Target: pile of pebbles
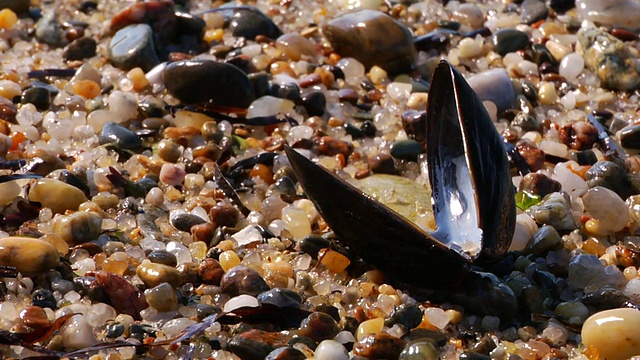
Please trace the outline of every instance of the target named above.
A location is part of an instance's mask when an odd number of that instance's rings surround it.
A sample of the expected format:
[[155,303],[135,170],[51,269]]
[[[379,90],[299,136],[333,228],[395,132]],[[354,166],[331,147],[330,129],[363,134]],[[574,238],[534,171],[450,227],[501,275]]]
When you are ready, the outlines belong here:
[[[171,0],[145,2],[0,0],[0,266],[0,344],[1,357],[24,358],[41,355],[98,359],[439,359],[624,359],[640,354],[640,235],[640,141],[638,61],[640,5],[634,0],[489,1],[473,3],[404,0],[264,1],[241,3]],[[457,67],[480,96],[499,133],[513,146],[513,182],[517,189],[517,223],[511,250],[503,261],[490,267],[497,288],[508,295],[500,306],[489,303],[474,309],[433,291],[398,284],[364,262],[337,239],[301,189],[282,148],[286,144],[352,183],[386,174],[392,185],[379,196],[392,202],[394,185],[407,186],[398,176],[427,184],[423,151],[425,111],[431,72],[442,59]],[[419,226],[433,229],[433,217],[408,193],[400,201],[421,211],[416,217]]]

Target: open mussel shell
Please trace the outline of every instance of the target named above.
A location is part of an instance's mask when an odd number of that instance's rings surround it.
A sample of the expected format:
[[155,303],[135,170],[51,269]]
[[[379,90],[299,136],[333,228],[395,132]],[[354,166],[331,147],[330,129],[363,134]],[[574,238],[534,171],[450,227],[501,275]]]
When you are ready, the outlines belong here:
[[427,110],[427,136],[426,141],[429,178],[432,190],[432,201],[438,229],[431,235],[437,239],[459,249],[471,257],[476,265],[499,260],[509,248],[515,226],[515,211],[514,190],[509,173],[509,164],[503,143],[481,101],[460,73],[453,66],[443,61],[435,69],[429,94]]
[[508,249],[515,223],[514,193],[510,181],[507,158],[502,143],[483,105],[461,74],[447,63],[443,62],[435,70],[431,86],[427,116],[427,151],[434,212],[438,229],[430,234],[392,210],[290,148],[285,146],[286,154],[306,194],[335,233],[367,262],[394,278],[404,283],[432,289],[452,288],[462,284],[469,275],[472,261],[495,261]]

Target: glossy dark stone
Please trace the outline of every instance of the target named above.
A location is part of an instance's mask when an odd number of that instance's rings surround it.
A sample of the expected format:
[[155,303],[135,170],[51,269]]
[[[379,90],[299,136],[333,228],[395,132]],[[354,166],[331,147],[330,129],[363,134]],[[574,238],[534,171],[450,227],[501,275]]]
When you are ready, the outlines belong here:
[[324,95],[321,91],[310,91],[301,96],[301,104],[306,109],[308,116],[322,116],[325,112],[326,103],[326,99]]
[[552,9],[561,14],[565,12],[574,8],[575,6],[575,0],[550,0],[549,4]]
[[63,54],[64,59],[68,61],[82,60],[83,59],[92,57],[96,55],[97,43],[93,38],[86,37],[82,37],[73,41],[65,47]]
[[525,49],[529,43],[529,35],[521,31],[511,28],[503,29],[496,32],[492,37],[492,43],[496,52],[502,56],[515,51]]
[[287,307],[300,308],[302,303],[302,299],[300,295],[292,290],[284,288],[275,288],[268,291],[261,293],[257,297],[261,304],[269,304],[274,305],[281,308]]
[[136,67],[141,67],[144,71],[148,71],[160,63],[160,61],[156,53],[153,38],[153,30],[148,24],[136,24],[130,25],[120,30],[114,35],[109,44],[109,59],[112,64],[117,67],[124,70],[129,70]]
[[187,213],[177,213],[170,216],[170,224],[175,228],[181,231],[188,232],[190,231],[192,226],[202,224],[207,222],[199,216],[193,214]]
[[402,304],[394,309],[388,319],[386,319],[385,324],[390,327],[396,324],[402,324],[407,331],[416,327],[422,322],[422,311],[417,305],[413,304]]
[[254,40],[258,35],[262,35],[272,39],[278,38],[282,33],[278,27],[274,24],[272,20],[255,7],[251,10],[239,10],[233,14],[230,23],[229,28],[234,36],[239,37],[244,37],[250,40]]
[[373,137],[376,135],[377,129],[373,121],[369,120],[365,120],[362,124],[360,128],[364,133],[366,137]]
[[419,142],[415,140],[400,140],[393,143],[390,149],[390,153],[393,157],[405,160],[416,161],[419,154],[423,152],[423,149]]
[[48,110],[51,104],[51,100],[52,94],[48,89],[41,87],[32,87],[26,90],[22,93],[21,104],[32,103],[38,110],[43,111]]
[[42,308],[49,308],[53,310],[57,310],[57,303],[52,291],[45,289],[37,289],[31,294],[32,304],[38,306]]
[[99,138],[101,144],[113,144],[120,149],[131,150],[133,151],[138,150],[142,147],[142,141],[138,135],[132,131],[118,124],[111,122],[109,122],[104,125]]
[[408,28],[384,13],[372,10],[360,10],[339,16],[327,22],[322,28],[323,33],[327,38],[336,52],[343,57],[353,57],[369,68],[375,64],[392,74],[407,72],[412,69],[416,54],[413,42],[413,37]]
[[307,358],[301,351],[289,346],[285,347],[282,347],[272,351],[265,358],[265,360],[303,360]]
[[306,236],[300,241],[299,246],[301,251],[308,254],[313,258],[317,258],[318,254],[321,249],[328,248],[331,244],[330,240],[328,240],[318,235],[311,234]]
[[155,250],[150,253],[147,257],[151,262],[165,265],[173,267],[177,266],[177,260],[175,255],[165,250]]
[[269,290],[269,286],[258,272],[248,267],[239,265],[229,270],[223,277],[220,284],[222,291],[233,297],[241,294],[245,294],[253,296],[256,296],[261,293]]
[[398,173],[394,160],[390,154],[383,153],[379,153],[370,158],[367,163],[371,171],[375,174],[392,174],[394,175]]
[[640,125],[634,125],[623,128],[620,134],[620,140],[621,144],[624,148],[631,149],[640,149]]
[[329,339],[333,339],[338,333],[340,329],[337,323],[332,316],[322,312],[314,312],[305,319],[302,322],[300,326],[300,334],[310,338],[317,342]]
[[544,1],[536,0],[524,0],[521,5],[521,19],[523,23],[530,24],[534,23],[538,21],[546,19],[549,13],[549,11]]
[[597,161],[586,173],[585,178],[589,187],[603,186],[615,192],[623,199],[625,199],[631,195],[637,194],[640,190],[635,187],[630,180],[626,170],[616,163],[609,161]]
[[254,99],[252,84],[247,75],[236,67],[230,64],[208,60],[186,60],[174,62],[168,65],[163,74],[163,79],[168,92],[185,104],[191,104],[206,103],[215,106],[230,108],[247,108]]

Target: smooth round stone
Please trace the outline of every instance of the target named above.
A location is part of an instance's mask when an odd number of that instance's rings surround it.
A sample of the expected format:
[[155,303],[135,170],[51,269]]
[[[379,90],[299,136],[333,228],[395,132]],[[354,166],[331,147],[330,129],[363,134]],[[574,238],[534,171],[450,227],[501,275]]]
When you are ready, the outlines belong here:
[[77,314],[66,321],[60,330],[60,334],[62,335],[62,341],[65,348],[72,349],[81,349],[93,346],[98,343],[98,341],[93,333],[93,329],[92,328],[83,315]]
[[63,35],[62,30],[57,18],[57,14],[53,11],[48,11],[39,19],[35,26],[35,36],[37,40],[41,43],[48,44],[54,46],[58,46],[62,44],[62,39]]
[[609,360],[624,360],[636,355],[640,354],[640,333],[637,326],[640,321],[640,310],[629,308],[622,308],[603,311],[595,314],[588,318],[583,324],[581,334],[583,344],[595,347],[598,351],[600,357]]
[[181,231],[189,232],[192,226],[202,224],[208,222],[199,216],[194,214],[176,211],[171,213],[169,217],[170,224],[175,228]]
[[575,229],[576,225],[568,199],[560,193],[552,193],[545,198],[543,202],[529,208],[527,211],[539,224],[546,224],[551,226],[558,230],[566,230],[570,231]]
[[178,299],[175,291],[172,286],[167,283],[163,283],[153,288],[144,291],[146,302],[147,300],[148,305],[154,308],[159,312],[165,312],[175,310],[178,308]]
[[19,272],[26,276],[32,276],[39,275],[59,265],[60,261],[59,255],[54,246],[45,241],[33,238],[21,237],[8,237],[0,239],[0,265],[15,267]]
[[528,251],[536,256],[540,256],[544,254],[550,250],[556,250],[563,247],[563,243],[562,238],[556,229],[550,226],[546,225],[538,229],[534,235],[529,246]]
[[21,103],[25,104],[29,103],[34,105],[37,109],[41,111],[48,110],[50,106],[51,102],[52,93],[46,88],[42,87],[32,87],[25,90],[22,94]]
[[57,306],[57,302],[51,290],[43,289],[36,289],[31,295],[32,304],[35,306],[38,306],[42,308],[49,308],[56,311]]
[[484,15],[480,9],[474,4],[466,3],[457,6],[452,13],[452,19],[457,20],[459,23],[467,25],[474,29],[480,28],[484,22]]
[[83,192],[78,188],[58,180],[42,178],[32,185],[28,195],[30,201],[40,202],[43,206],[51,209],[53,213],[63,213],[67,210],[77,210],[80,205],[88,199]]
[[177,266],[177,260],[175,255],[165,250],[155,250],[150,253],[147,257],[147,259],[154,263],[161,264],[173,267]]
[[308,116],[322,116],[325,112],[326,102],[326,98],[324,94],[320,91],[311,91],[302,95],[300,104],[304,107],[307,112]]
[[413,43],[413,37],[409,29],[389,16],[379,11],[365,9],[344,14],[329,21],[322,27],[322,31],[329,41],[336,52],[344,58],[350,57],[358,60],[367,68],[377,65],[391,74],[407,72],[412,68],[416,56],[416,52]]
[[526,0],[522,2],[520,7],[521,15],[521,20],[523,23],[530,24],[534,23],[538,21],[546,19],[549,13],[549,11],[544,1],[536,0]]
[[500,113],[511,107],[516,99],[516,94],[511,80],[506,70],[497,68],[482,72],[469,78],[468,83],[477,94],[482,101],[491,101],[496,105],[499,113]]
[[397,175],[398,171],[395,166],[395,163],[392,156],[389,154],[383,153],[379,153],[370,158],[367,163],[371,171],[375,174],[386,174]]
[[619,136],[621,144],[624,148],[629,149],[640,149],[640,125],[631,125],[633,126],[628,126],[622,129]]
[[52,230],[57,235],[68,243],[71,244],[78,244],[85,243],[89,241],[96,240],[102,231],[102,220],[101,216],[93,212],[77,212],[69,215],[56,216],[53,220]]
[[389,318],[385,321],[385,325],[390,327],[396,324],[400,324],[404,326],[407,331],[416,327],[422,322],[422,312],[418,306],[414,304],[402,304],[402,305],[395,307]]
[[341,331],[335,319],[331,316],[322,312],[314,312],[302,321],[300,328],[300,334],[310,338],[317,342],[329,339],[332,339]]
[[623,199],[613,191],[601,186],[597,186],[588,190],[586,194],[582,197],[586,210],[591,216],[599,221],[603,227],[607,228],[609,231],[614,232],[620,231],[626,227],[630,219],[628,208]]
[[637,194],[638,189],[633,187],[626,170],[616,163],[609,161],[598,161],[586,172],[585,179],[589,187],[603,186],[617,193],[621,198],[625,199],[632,195]]
[[432,343],[425,341],[416,341],[406,346],[399,355],[398,360],[438,360],[438,355],[437,351]]
[[423,148],[417,141],[413,140],[400,140],[393,143],[390,149],[390,153],[393,157],[405,160],[416,161],[419,154],[423,152]]
[[68,61],[72,61],[81,60],[92,57],[96,55],[97,44],[95,40],[91,38],[87,37],[83,37],[73,41],[64,48],[63,54],[63,58]]
[[129,70],[136,67],[142,68],[145,72],[150,70],[161,62],[156,53],[153,38],[153,30],[148,24],[134,24],[126,27],[118,31],[110,41],[108,50],[110,62],[115,66],[124,70]]
[[560,63],[559,70],[559,74],[564,77],[568,79],[575,79],[581,74],[584,69],[585,63],[584,58],[580,54],[574,53],[570,53],[563,58]]
[[313,56],[318,52],[314,45],[311,41],[299,34],[295,33],[289,33],[281,36],[277,39],[275,44],[277,48],[285,52],[290,59],[294,61],[298,61],[303,56]]
[[268,291],[261,293],[257,297],[261,304],[269,304],[274,305],[281,308],[289,307],[296,308],[300,308],[302,303],[302,299],[300,295],[296,292],[292,290],[284,288],[275,288]]
[[243,37],[249,40],[254,40],[258,35],[262,35],[272,39],[277,39],[282,33],[272,20],[255,7],[251,10],[239,10],[233,14],[230,22],[229,27],[235,37]]
[[304,237],[299,243],[300,250],[304,253],[309,254],[312,258],[316,259],[320,250],[330,247],[331,241],[321,236],[313,234],[311,234]]
[[208,103],[214,106],[237,108],[247,108],[254,99],[252,84],[246,74],[232,64],[207,60],[187,60],[174,62],[168,65],[163,73],[163,81],[169,93],[184,103],[189,104]]
[[222,291],[231,296],[236,296],[241,294],[245,294],[255,296],[265,291],[269,290],[269,287],[265,281],[255,269],[240,265],[232,268],[223,276],[220,284]]
[[402,351],[405,345],[403,340],[383,332],[376,334],[371,334],[367,336],[355,343],[353,351],[354,355],[362,356],[371,359],[397,359]]
[[139,136],[132,131],[124,127],[113,122],[107,122],[103,127],[99,138],[100,144],[114,144],[117,148],[125,150],[130,150],[134,151],[140,149],[142,146],[142,141]]
[[529,35],[521,31],[511,28],[508,28],[497,31],[492,37],[492,43],[494,47],[494,51],[503,56],[509,53],[519,50],[525,49],[528,44],[530,40]]
[[323,340],[317,347],[315,351],[315,360],[348,360],[349,356],[344,346],[338,342],[333,340]]
[[157,286],[163,283],[169,283],[172,287],[176,287],[182,283],[182,276],[176,268],[161,264],[155,263],[145,259],[136,269],[136,273],[146,286],[150,288]]

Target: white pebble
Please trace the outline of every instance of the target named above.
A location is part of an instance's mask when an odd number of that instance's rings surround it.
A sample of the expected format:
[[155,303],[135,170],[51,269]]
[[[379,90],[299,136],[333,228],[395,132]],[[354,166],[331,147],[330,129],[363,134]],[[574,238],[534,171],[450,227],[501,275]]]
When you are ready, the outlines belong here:
[[625,228],[630,220],[628,207],[618,194],[604,187],[598,186],[588,190],[586,194],[582,198],[586,209],[592,217],[598,220],[602,226],[613,232],[619,231]]
[[442,330],[449,324],[450,318],[446,312],[442,309],[437,307],[431,307],[426,309],[425,309],[424,313],[427,318],[431,324]]
[[272,96],[263,96],[252,102],[249,108],[247,113],[246,118],[250,118],[268,116],[276,115],[280,113],[285,114],[290,113],[293,109],[295,105],[291,100],[277,98]]
[[412,86],[410,83],[393,82],[388,85],[386,89],[389,96],[393,99],[397,101],[409,99],[408,98],[411,92]]
[[232,235],[232,239],[233,239],[237,242],[239,246],[241,246],[256,242],[262,242],[262,236],[259,230],[253,225],[249,225]]
[[509,251],[521,251],[525,249],[535,233],[539,229],[536,223],[527,213],[523,213],[516,216],[516,225]]
[[345,76],[345,80],[348,84],[353,85],[358,85],[365,73],[365,69],[364,65],[357,60],[352,58],[343,58],[336,64],[343,72]]
[[65,348],[72,349],[81,349],[95,345],[98,341],[93,333],[91,326],[87,321],[83,315],[75,315],[66,321],[61,330],[62,340]]
[[176,186],[182,184],[185,178],[186,174],[185,168],[183,164],[164,164],[162,167],[159,175],[160,181],[168,185]]
[[460,51],[458,56],[465,58],[474,58],[482,54],[482,47],[478,42],[471,38],[465,38],[459,42],[458,47]]
[[317,347],[315,351],[315,360],[348,360],[349,356],[346,350],[343,345],[336,341],[332,340],[323,340]]
[[177,319],[173,319],[166,322],[162,329],[166,336],[170,338],[178,335],[187,328],[186,327],[197,323],[197,321],[186,318],[179,318]]
[[559,70],[559,74],[564,77],[568,79],[574,79],[578,77],[582,72],[584,68],[585,62],[582,56],[576,53],[570,53],[563,57],[560,63]]
[[113,91],[108,98],[108,102],[110,111],[116,116],[111,120],[118,123],[126,121],[136,116],[137,112],[137,101],[135,96],[133,93],[118,91]]
[[232,298],[228,300],[225,304],[223,308],[223,312],[230,312],[237,309],[245,307],[258,307],[259,303],[258,299],[249,295],[243,294]]
[[87,322],[94,328],[100,327],[107,323],[108,320],[114,319],[117,315],[116,310],[111,306],[107,304],[103,303],[95,303],[89,307],[89,310],[86,317]]

